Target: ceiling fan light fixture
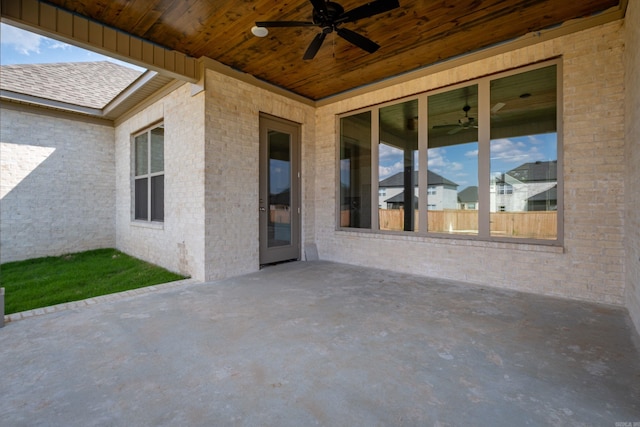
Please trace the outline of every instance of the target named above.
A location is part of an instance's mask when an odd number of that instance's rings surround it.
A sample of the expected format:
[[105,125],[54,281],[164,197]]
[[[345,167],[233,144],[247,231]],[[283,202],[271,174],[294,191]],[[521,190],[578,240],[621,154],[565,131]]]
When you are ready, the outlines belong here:
[[251,32],[254,36],[259,37],[266,37],[268,34],[268,29],[264,27],[254,26],[251,28]]

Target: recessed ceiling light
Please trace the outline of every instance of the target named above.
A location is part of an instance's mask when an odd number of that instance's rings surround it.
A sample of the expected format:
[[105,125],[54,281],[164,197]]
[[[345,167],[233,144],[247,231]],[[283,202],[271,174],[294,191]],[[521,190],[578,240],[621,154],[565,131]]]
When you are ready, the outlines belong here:
[[257,37],[266,37],[268,34],[268,29],[264,27],[253,26],[251,29],[252,34]]

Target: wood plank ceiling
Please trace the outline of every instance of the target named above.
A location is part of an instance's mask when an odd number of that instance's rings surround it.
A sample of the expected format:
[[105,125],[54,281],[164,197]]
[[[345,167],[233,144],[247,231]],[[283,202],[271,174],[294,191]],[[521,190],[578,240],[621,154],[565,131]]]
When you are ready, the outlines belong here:
[[[52,4],[160,45],[197,58],[204,56],[313,100],[320,100],[330,96],[522,36],[526,34],[561,24],[571,19],[590,16],[620,5],[620,0],[590,0],[574,1],[538,0],[400,0],[400,7],[388,12],[342,26],[370,38],[382,47],[371,55],[332,33],[328,35],[322,47],[313,60],[302,60],[305,50],[319,31],[318,27],[296,28],[270,28],[266,38],[254,37],[250,31],[256,21],[286,20],[311,21],[313,7],[307,0],[47,0]],[[367,0],[337,0],[346,11],[365,4]]]

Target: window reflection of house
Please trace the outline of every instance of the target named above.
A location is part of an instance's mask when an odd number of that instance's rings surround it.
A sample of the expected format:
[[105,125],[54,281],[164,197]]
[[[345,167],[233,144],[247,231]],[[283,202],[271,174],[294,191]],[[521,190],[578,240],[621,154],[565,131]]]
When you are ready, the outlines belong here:
[[[438,210],[447,209],[457,209],[457,192],[458,184],[434,172],[428,170],[428,181],[429,209],[434,209]],[[379,207],[383,209],[400,209],[404,207],[404,172],[399,172],[391,176],[380,181],[379,186]],[[414,171],[413,183],[415,183],[414,192],[414,206],[416,210],[418,206],[418,171]]]
[[464,189],[458,193],[458,209],[465,210],[478,210],[478,186],[469,186]]
[[491,190],[491,197],[492,211],[505,211],[509,212],[522,211],[555,211],[557,207],[557,161],[537,161],[523,164],[507,172],[496,177]]

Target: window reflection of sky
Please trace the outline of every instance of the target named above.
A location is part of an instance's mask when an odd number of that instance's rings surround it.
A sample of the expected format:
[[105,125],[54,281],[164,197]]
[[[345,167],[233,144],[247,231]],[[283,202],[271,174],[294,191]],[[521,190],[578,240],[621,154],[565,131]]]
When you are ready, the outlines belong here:
[[[539,161],[557,160],[556,141],[556,133],[543,134],[491,140],[491,173],[505,172],[525,163]],[[478,149],[477,142],[436,148],[428,150],[428,169],[460,185],[460,189],[470,186],[478,186],[478,163],[477,159]],[[384,144],[379,144],[379,180],[384,179],[403,170],[403,151]],[[415,155],[417,165],[417,151]]]
[[290,188],[290,162],[274,159],[270,159],[269,166],[270,164],[270,194],[278,194]]

